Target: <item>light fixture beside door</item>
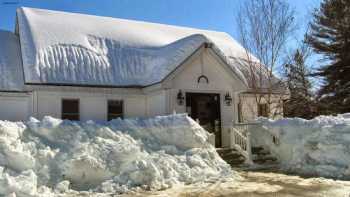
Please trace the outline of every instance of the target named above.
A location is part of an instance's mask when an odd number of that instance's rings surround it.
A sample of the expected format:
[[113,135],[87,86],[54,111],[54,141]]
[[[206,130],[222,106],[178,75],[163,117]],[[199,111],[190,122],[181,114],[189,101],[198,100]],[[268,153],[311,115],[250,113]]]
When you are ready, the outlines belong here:
[[179,92],[177,94],[177,101],[178,105],[183,105],[184,104],[184,100],[185,98],[181,90],[179,90]]
[[231,106],[233,98],[232,100],[232,98],[229,92],[228,91],[225,95],[224,100],[227,106]]

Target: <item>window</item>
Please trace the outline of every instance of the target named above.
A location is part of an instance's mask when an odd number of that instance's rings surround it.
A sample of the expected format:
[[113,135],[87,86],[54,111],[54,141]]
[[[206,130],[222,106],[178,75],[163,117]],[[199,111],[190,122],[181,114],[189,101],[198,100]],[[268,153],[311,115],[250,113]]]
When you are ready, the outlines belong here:
[[63,99],[62,102],[62,119],[72,120],[76,120],[74,121],[80,120],[79,109],[79,100],[77,99]]
[[109,100],[108,103],[108,113],[107,117],[108,121],[112,120],[113,119],[119,118],[123,118],[123,101],[121,100]]
[[261,117],[259,116],[264,117],[268,117],[268,105],[266,104],[258,104],[258,116]]

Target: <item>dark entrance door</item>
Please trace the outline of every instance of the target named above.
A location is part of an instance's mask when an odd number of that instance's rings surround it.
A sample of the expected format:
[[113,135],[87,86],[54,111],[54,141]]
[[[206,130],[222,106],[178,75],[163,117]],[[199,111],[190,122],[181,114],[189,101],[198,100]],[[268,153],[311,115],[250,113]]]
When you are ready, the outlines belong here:
[[186,111],[194,120],[199,121],[199,124],[210,133],[214,133],[216,138],[215,143],[217,147],[221,147],[221,128],[220,105],[220,94],[193,93],[186,93]]

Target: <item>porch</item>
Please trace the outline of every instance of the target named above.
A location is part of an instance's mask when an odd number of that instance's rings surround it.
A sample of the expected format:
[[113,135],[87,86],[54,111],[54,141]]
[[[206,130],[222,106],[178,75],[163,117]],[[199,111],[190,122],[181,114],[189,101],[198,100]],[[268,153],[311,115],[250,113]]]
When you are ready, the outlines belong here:
[[[276,144],[278,144],[280,139],[276,136],[267,129],[263,127],[260,123],[252,122],[250,123],[233,123],[229,131],[229,138],[230,143],[229,147],[216,148],[217,151],[222,158],[233,167],[242,166],[250,166],[254,164],[261,165],[274,165],[278,164],[277,158],[273,156],[269,149],[261,146],[252,142],[252,131],[258,129],[264,132],[266,132],[271,136],[271,140]],[[215,134],[210,134],[210,142],[215,146]]]

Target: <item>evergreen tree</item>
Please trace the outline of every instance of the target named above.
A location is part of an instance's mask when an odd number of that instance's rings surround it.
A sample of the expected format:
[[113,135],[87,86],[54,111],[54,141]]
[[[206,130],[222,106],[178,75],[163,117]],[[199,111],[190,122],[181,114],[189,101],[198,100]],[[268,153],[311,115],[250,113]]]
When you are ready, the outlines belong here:
[[314,12],[314,19],[311,25],[311,30],[307,37],[307,41],[314,50],[315,52],[324,56],[326,65],[320,68],[315,74],[317,76],[321,76],[324,80],[322,85],[318,94],[321,105],[322,113],[332,114],[350,112],[350,0],[324,0],[321,4],[320,9]]
[[305,54],[297,50],[294,55],[292,60],[290,64],[285,64],[285,75],[287,83],[290,93],[290,97],[284,104],[284,115],[287,117],[299,117],[307,119],[313,118],[316,114],[316,107],[311,90],[312,85],[308,77],[309,76],[309,72],[305,64]]

